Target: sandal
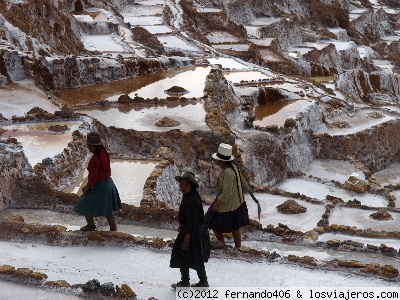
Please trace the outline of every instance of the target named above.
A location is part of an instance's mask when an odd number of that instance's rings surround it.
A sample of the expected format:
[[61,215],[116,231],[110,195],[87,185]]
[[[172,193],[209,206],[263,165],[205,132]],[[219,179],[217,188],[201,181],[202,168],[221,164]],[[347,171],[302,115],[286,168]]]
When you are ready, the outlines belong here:
[[88,225],[88,224],[80,228],[80,231],[94,231],[96,230],[96,226],[94,225]]

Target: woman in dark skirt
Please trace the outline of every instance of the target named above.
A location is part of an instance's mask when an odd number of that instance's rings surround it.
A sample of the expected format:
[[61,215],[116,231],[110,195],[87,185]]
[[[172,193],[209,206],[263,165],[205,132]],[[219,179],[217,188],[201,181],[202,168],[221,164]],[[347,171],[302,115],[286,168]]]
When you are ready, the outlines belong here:
[[82,189],[83,194],[79,199],[73,210],[80,215],[84,215],[87,223],[88,224],[80,228],[81,231],[92,231],[96,230],[96,226],[94,222],[94,217],[102,216],[106,217],[110,227],[110,231],[116,231],[117,229],[113,212],[121,209],[121,201],[116,187],[111,177],[110,159],[108,154],[103,145],[103,141],[99,133],[95,132],[90,132],[87,136],[87,146],[89,150],[93,155],[88,164],[88,184]]
[[241,246],[241,240],[240,227],[248,225],[249,219],[247,206],[243,196],[242,183],[238,166],[233,161],[234,157],[232,154],[232,146],[223,143],[219,145],[218,152],[213,154],[212,156],[222,170],[217,182],[217,196],[216,200],[212,206],[214,212],[208,223],[208,227],[213,230],[216,237],[221,243],[225,245],[224,237],[224,233],[232,232],[234,240],[235,246],[238,250]]
[[196,270],[200,281],[191,287],[207,287],[209,286],[205,269],[204,263],[208,261],[210,254],[209,236],[204,224],[204,212],[200,196],[197,190],[199,186],[192,172],[186,171],[180,176],[175,177],[179,183],[180,189],[183,195],[178,214],[179,226],[179,232],[177,237],[173,246],[170,263],[170,268],[179,268],[181,273],[181,281],[170,285],[175,289],[178,287],[190,287],[189,268]]

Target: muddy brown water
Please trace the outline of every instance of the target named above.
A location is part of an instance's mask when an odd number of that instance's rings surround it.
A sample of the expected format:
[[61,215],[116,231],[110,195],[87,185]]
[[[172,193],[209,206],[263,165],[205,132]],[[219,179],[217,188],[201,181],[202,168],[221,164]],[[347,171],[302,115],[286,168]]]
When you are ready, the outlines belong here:
[[[178,75],[188,71],[195,71],[197,67],[186,67],[178,70],[174,70],[166,72],[144,75],[139,77],[115,81],[106,83],[83,87],[71,89],[56,90],[55,94],[61,98],[63,102],[73,107],[74,106],[85,104],[92,104],[101,100],[105,100],[116,101],[120,95],[133,93],[138,90],[163,79],[176,77]],[[195,75],[192,82],[198,82]],[[179,81],[177,82],[173,82],[174,85],[179,85]],[[195,73],[191,73],[193,76]],[[204,82],[200,83],[204,85]]]

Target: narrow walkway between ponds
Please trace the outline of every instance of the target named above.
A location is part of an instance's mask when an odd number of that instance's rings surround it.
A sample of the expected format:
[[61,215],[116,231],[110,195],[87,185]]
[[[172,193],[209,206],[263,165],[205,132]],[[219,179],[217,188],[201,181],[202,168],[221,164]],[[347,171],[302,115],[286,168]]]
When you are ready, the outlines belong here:
[[[29,268],[35,271],[47,274],[47,281],[65,280],[72,285],[85,283],[90,280],[97,279],[102,284],[110,281],[115,285],[128,284],[135,292],[139,299],[148,299],[152,297],[165,300],[176,299],[175,291],[169,285],[180,280],[179,269],[169,269],[170,251],[148,249],[138,246],[127,248],[108,247],[104,246],[86,247],[81,246],[67,247],[50,246],[33,243],[24,243],[4,241],[0,241],[0,251],[2,255],[0,259],[0,265],[6,264],[19,268]],[[211,257],[206,267],[209,282],[211,287],[283,287],[287,288],[304,287],[397,287],[398,283],[374,278],[339,272],[305,268],[289,264],[264,261],[259,262]],[[199,281],[193,269],[190,273],[192,283]],[[38,299],[55,299],[50,295]],[[25,291],[19,295],[24,295]]]
[[[278,253],[281,257],[286,257],[291,254],[301,257],[306,256],[314,257],[317,261],[329,261],[334,259],[349,260],[357,260],[366,263],[378,263],[382,265],[392,265],[400,270],[400,257],[387,256],[375,253],[352,251],[341,251],[320,247],[295,244],[286,244],[272,241],[258,240],[249,240],[244,234],[242,245],[257,250],[263,250]],[[32,223],[48,225],[62,225],[72,231],[77,230],[85,224],[84,218],[75,214],[61,213],[43,209],[10,209],[0,213],[0,219],[6,218],[12,215],[19,215],[23,217],[26,223]],[[177,234],[176,230],[157,228],[135,225],[118,224],[118,231],[130,234],[136,237],[141,236],[149,238],[157,237],[166,240],[170,240],[176,238]],[[339,237],[332,234],[330,239],[327,237],[323,240],[338,238],[342,240],[352,240],[372,244],[380,245],[379,242],[395,247],[395,245],[389,244],[387,239],[365,239],[343,235]],[[100,225],[97,230],[104,231],[109,231],[108,225]],[[234,246],[233,239],[226,239],[227,245]],[[101,224],[107,224],[105,218],[100,218]]]

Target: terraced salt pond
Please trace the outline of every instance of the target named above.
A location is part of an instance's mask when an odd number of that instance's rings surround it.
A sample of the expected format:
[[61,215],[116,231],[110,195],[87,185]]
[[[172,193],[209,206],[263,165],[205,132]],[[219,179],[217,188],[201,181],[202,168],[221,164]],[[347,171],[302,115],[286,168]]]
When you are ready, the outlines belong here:
[[239,83],[242,81],[252,81],[267,80],[273,78],[259,71],[242,71],[240,72],[233,72],[225,73],[224,76],[227,80],[232,82],[233,83]]
[[[133,205],[139,208],[143,195],[143,188],[146,181],[157,165],[157,161],[135,160],[130,160],[116,159],[112,158],[111,161],[112,178],[118,190],[122,203]],[[80,173],[76,181],[63,191],[69,193],[75,193],[81,196],[81,186],[85,185],[87,181],[87,177],[88,173],[86,169],[83,169]]]
[[50,102],[46,94],[41,90],[35,86],[33,82],[25,80],[21,81],[14,79],[18,82],[11,83],[1,88],[0,99],[0,112],[5,118],[10,119],[13,115],[20,116],[24,116],[26,112],[35,107],[39,107],[47,111],[52,113],[58,109],[58,107]]
[[63,101],[71,106],[76,106],[82,104],[90,104],[102,100],[117,101],[119,96],[128,94],[133,98],[137,93],[140,97],[152,99],[156,97],[160,99],[165,99],[168,95],[163,92],[175,85],[181,86],[190,92],[184,95],[187,98],[196,97],[202,97],[205,85],[205,80],[212,67],[188,67],[182,69],[142,76],[135,78],[106,83],[74,89],[65,89],[56,91]]
[[279,101],[257,106],[255,109],[255,119],[253,123],[255,126],[264,127],[273,125],[277,125],[279,127],[283,126],[286,120],[294,115],[300,111],[305,107],[314,102],[312,101],[304,100],[300,100],[292,101],[288,100],[286,101]]
[[[261,208],[260,222],[265,229],[267,225],[272,224],[276,227],[279,223],[287,225],[291,230],[299,230],[304,232],[315,228],[322,215],[325,211],[325,206],[323,205],[309,203],[301,200],[295,200],[301,205],[307,208],[306,212],[302,214],[291,215],[279,213],[276,207],[289,199],[289,197],[260,193],[254,193],[255,197],[259,200]],[[248,208],[250,218],[258,221],[257,212],[257,206],[250,196],[246,194],[245,197]]]
[[180,86],[186,89],[188,93],[184,95],[186,98],[190,98],[194,97],[197,98],[202,97],[205,85],[206,78],[210,71],[212,67],[195,67],[193,68],[188,68],[183,71],[179,72],[166,72],[170,75],[168,78],[167,73],[165,78],[157,81],[153,83],[147,85],[137,90],[133,91],[129,94],[133,99],[136,93],[139,97],[148,98],[154,98],[165,99],[168,95],[164,91],[174,86]]
[[223,69],[237,69],[239,70],[248,69],[250,68],[246,65],[242,63],[241,63],[236,59],[224,57],[213,57],[211,58],[207,58],[208,62],[211,64],[220,64]]
[[[38,123],[31,123],[7,126],[2,127],[4,131],[0,131],[0,137],[14,137],[22,144],[24,152],[28,159],[28,160],[32,167],[46,158],[51,158],[61,153],[71,140],[73,131],[78,129],[82,122],[77,121],[75,122],[60,122]],[[65,126],[69,127],[68,131],[61,133],[56,133],[48,131],[48,127],[56,125]]]
[[[138,130],[139,131],[153,131],[164,132],[174,129],[178,129],[185,132],[196,130],[209,130],[205,120],[206,113],[202,103],[181,105],[171,107],[165,106],[158,106],[143,108],[139,110],[131,108],[117,108],[86,110],[78,111],[98,120],[106,126],[113,126],[121,128]],[[181,123],[180,124],[172,127],[164,127],[156,126],[156,123],[165,117],[171,118]]]
[[185,51],[189,51],[201,53],[202,51],[201,49],[190,43],[182,38],[178,37],[174,35],[165,35],[161,36],[157,36],[157,38],[164,47],[164,48],[177,49],[183,50]]
[[355,176],[360,179],[365,180],[365,175],[358,169],[354,165],[347,161],[327,159],[314,159],[311,163],[302,169],[303,174],[304,172],[306,176],[311,176],[325,180],[333,180],[344,184],[347,179],[351,176]]
[[400,184],[400,162],[396,162],[392,164],[391,164],[384,169],[380,171],[375,173],[374,175],[378,183],[383,186],[388,185],[395,185]]
[[[355,226],[359,229],[367,230],[370,229],[377,232],[383,231],[392,232],[400,230],[400,216],[398,212],[389,212],[393,219],[389,220],[378,221],[371,218],[370,215],[377,211],[367,210],[363,210],[355,208],[345,207],[340,206],[331,211],[329,219],[329,224],[335,224],[349,226]],[[399,249],[399,246],[395,247]]]
[[333,136],[338,135],[342,135],[353,134],[360,131],[370,128],[376,125],[384,123],[395,119],[395,117],[389,115],[384,113],[378,114],[376,113],[380,113],[379,111],[370,109],[362,109],[357,111],[352,115],[343,116],[340,121],[345,121],[348,123],[348,127],[344,128],[338,128],[334,127],[326,128],[320,127],[322,128],[318,130],[314,133],[327,133]]
[[82,41],[86,50],[95,51],[99,51],[104,53],[111,52],[125,52],[125,48],[123,46],[124,42],[121,37],[115,34],[109,34],[105,35],[82,35]]
[[388,207],[388,200],[381,196],[367,193],[363,194],[358,194],[358,193],[342,189],[332,186],[299,178],[290,178],[292,179],[287,179],[282,183],[277,186],[281,189],[288,192],[295,193],[299,193],[307,196],[313,198],[317,199],[321,201],[326,201],[326,196],[328,195],[340,198],[345,202],[356,199],[356,200],[360,201],[362,205],[374,207]]

